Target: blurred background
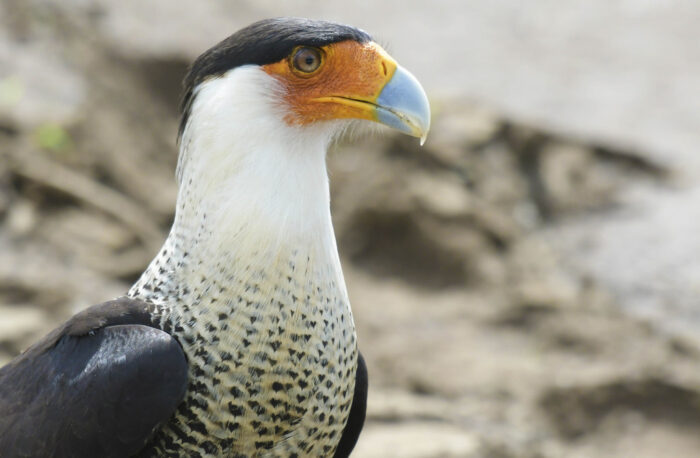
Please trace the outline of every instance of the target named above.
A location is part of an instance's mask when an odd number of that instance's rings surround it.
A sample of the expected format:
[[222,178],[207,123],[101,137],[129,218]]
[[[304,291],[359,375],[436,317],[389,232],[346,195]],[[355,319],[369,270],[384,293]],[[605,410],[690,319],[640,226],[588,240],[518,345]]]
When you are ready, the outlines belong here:
[[0,364],[7,361],[76,310],[124,293],[160,247],[173,217],[179,86],[188,64],[202,51],[251,21],[285,14],[335,20],[365,28],[423,83],[434,109],[433,131],[422,149],[414,139],[390,134],[372,136],[335,147],[329,158],[336,230],[362,349],[370,367],[369,418],[356,450],[356,457],[691,457],[700,451],[700,41],[700,4],[690,0],[488,1],[315,1],[151,0],[3,0],[0,4]]

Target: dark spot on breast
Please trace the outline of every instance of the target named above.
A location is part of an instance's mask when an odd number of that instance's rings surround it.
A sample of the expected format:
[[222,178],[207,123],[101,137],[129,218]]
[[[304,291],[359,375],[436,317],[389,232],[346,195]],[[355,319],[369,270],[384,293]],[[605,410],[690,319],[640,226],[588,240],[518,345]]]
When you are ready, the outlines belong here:
[[208,435],[208,432],[204,424],[197,420],[193,420],[195,421],[190,421],[186,424],[188,425],[190,429],[203,435]]
[[189,389],[193,392],[200,394],[206,394],[208,390],[205,384],[199,381],[193,381],[190,385]]
[[232,403],[229,403],[228,406],[229,412],[233,415],[238,417],[243,415],[245,410],[243,406],[236,405]]
[[249,373],[253,376],[261,377],[264,373],[265,375],[265,370],[261,368],[253,367],[252,366],[249,370]]
[[204,451],[209,454],[214,454],[218,452],[218,449],[215,444],[210,441],[206,441],[202,443],[201,442],[201,446]]
[[256,449],[271,449],[273,446],[273,441],[256,441],[255,444]]
[[255,413],[259,415],[263,415],[266,413],[266,409],[262,406],[256,401],[250,400],[252,401],[248,401],[248,404]]

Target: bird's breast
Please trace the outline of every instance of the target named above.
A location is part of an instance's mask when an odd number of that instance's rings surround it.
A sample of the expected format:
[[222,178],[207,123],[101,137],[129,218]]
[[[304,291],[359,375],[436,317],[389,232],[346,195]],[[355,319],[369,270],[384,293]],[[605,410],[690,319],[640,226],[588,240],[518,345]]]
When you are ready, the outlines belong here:
[[308,257],[301,260],[294,258],[274,263],[263,269],[248,269],[248,275],[234,274],[226,269],[201,283],[202,288],[190,287],[176,306],[162,305],[162,327],[177,337],[186,353],[190,367],[190,381],[186,397],[173,419],[154,437],[154,448],[161,452],[191,448],[195,450],[211,449],[213,455],[226,455],[233,452],[246,456],[287,456],[294,452],[302,456],[329,456],[340,437],[351,405],[357,361],[355,329],[342,278],[335,273],[333,266],[317,268]]

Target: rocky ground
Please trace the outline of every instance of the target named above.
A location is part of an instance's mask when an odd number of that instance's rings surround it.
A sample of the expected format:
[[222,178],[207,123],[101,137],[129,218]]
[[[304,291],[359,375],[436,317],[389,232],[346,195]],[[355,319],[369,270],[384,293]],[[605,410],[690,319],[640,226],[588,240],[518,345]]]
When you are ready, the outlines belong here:
[[[698,312],[692,289],[695,270],[671,270],[680,260],[690,259],[698,240],[680,237],[697,229],[693,191],[678,199],[677,163],[659,160],[657,154],[591,135],[569,135],[547,123],[528,122],[459,98],[434,97],[433,132],[423,149],[409,137],[374,135],[339,144],[329,156],[336,230],[361,343],[371,374],[368,422],[355,457],[525,457],[696,456],[700,445],[700,344],[689,316]],[[74,311],[124,292],[157,250],[170,224],[175,193],[174,174],[179,82],[194,51],[178,41],[179,53],[166,45],[135,52],[132,37],[113,24],[121,12],[104,1],[93,7],[75,1],[72,10],[58,3],[10,0],[0,5],[0,363],[5,362]],[[631,279],[655,279],[662,270],[672,279],[640,286]],[[659,318],[678,310],[684,319],[667,327]],[[653,221],[657,238],[639,236]],[[670,246],[664,231],[680,234]],[[670,205],[639,207],[653,201]]]

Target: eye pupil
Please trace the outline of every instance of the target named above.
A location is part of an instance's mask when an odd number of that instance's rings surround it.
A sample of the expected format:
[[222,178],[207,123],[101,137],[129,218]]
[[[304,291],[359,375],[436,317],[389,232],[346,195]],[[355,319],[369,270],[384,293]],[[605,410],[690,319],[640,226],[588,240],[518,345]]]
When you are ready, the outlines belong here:
[[320,51],[314,48],[303,47],[298,49],[294,54],[292,61],[294,68],[299,71],[305,73],[312,73],[321,65],[321,58]]

